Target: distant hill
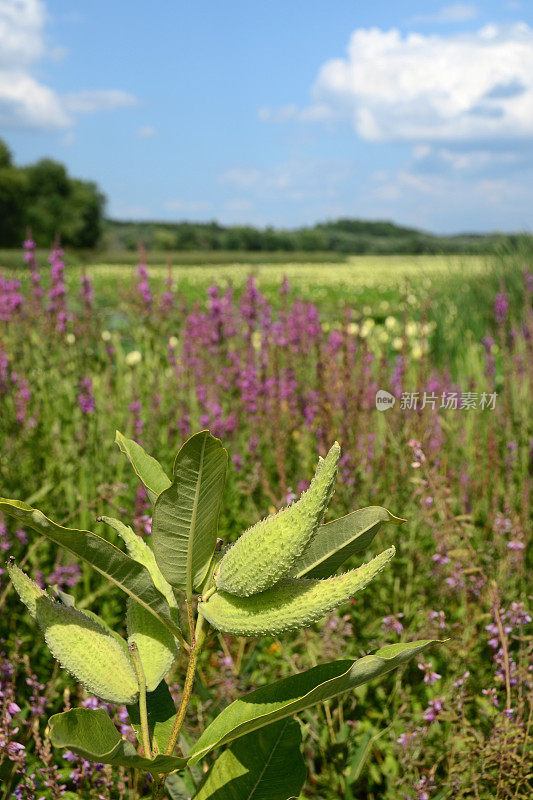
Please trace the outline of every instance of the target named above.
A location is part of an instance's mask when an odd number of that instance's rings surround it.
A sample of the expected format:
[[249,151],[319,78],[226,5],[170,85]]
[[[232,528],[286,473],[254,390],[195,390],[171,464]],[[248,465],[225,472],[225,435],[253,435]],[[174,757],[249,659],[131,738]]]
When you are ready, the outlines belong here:
[[465,233],[444,236],[397,225],[389,221],[371,221],[347,218],[294,229],[258,228],[250,226],[224,226],[215,221],[206,223],[188,222],[169,222],[105,220],[101,245],[107,250],[135,250],[141,240],[148,250],[169,251],[183,250],[200,251],[226,250],[230,251],[285,252],[298,251],[351,254],[471,254],[490,253],[500,246],[514,247],[524,240],[531,242],[529,235],[499,233],[481,234]]

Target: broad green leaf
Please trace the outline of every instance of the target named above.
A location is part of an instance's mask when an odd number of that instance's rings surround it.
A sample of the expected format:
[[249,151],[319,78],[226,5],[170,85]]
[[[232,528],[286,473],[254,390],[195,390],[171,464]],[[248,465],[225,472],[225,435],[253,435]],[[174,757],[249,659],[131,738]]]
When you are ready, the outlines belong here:
[[136,442],[125,437],[117,430],[116,432],[115,441],[121,451],[126,455],[138,477],[145,487],[151,503],[153,504],[159,494],[170,486],[171,482],[158,461],[154,458],[146,453],[144,449]]
[[438,641],[432,639],[384,646],[375,653],[352,662],[346,660],[328,663],[260,688],[242,697],[223,710],[205,730],[189,754],[191,764],[195,763],[211,750],[252,731],[357,687],[401,665]]
[[370,544],[379,530],[381,525],[385,523],[399,524],[406,521],[391,514],[387,509],[377,506],[369,506],[355,511],[345,516],[332,521],[320,527],[301,557],[297,560],[290,573],[292,577],[321,578],[332,576],[342,564],[353,555],[366,549]]
[[88,531],[62,527],[49,519],[41,512],[20,501],[0,498],[0,510],[19,521],[26,527],[34,530],[85,561],[106,578],[147,609],[182,641],[181,630],[165,598],[154,585],[147,568],[101,537]]
[[208,431],[201,431],[193,436],[183,445],[175,460],[172,486],[161,493],[154,506],[152,522],[152,542],[157,563],[166,580],[173,586],[183,590],[190,602],[193,589],[199,589],[206,574],[216,545],[218,520],[224,486],[227,463],[227,453],[219,440],[211,436]]
[[244,736],[223,752],[215,762],[206,779],[195,796],[194,800],[264,800],[288,800],[298,797],[306,777],[306,768],[300,751],[301,733],[299,725],[292,720],[285,719]]
[[97,519],[112,527],[124,541],[129,555],[147,568],[157,589],[164,595],[171,608],[177,608],[177,602],[172,588],[162,574],[156,562],[154,553],[144,540],[133,531],[131,527],[126,525],[117,519],[105,516],[102,516]]
[[187,763],[186,759],[173,756],[159,755],[151,760],[138,755],[133,745],[122,738],[106,711],[76,708],[53,716],[49,720],[50,739],[55,746],[68,748],[84,758],[96,762],[117,766],[134,767],[154,775],[183,769]]
[[[159,753],[164,753],[170,736],[176,715],[176,708],[167,684],[163,679],[155,690],[146,694],[148,725],[152,736],[155,740]],[[131,724],[136,733],[140,734],[141,728],[139,705],[137,703],[127,707]]]
[[186,774],[174,773],[166,777],[165,784],[166,793],[170,798],[170,800],[190,800],[196,787],[190,777]]

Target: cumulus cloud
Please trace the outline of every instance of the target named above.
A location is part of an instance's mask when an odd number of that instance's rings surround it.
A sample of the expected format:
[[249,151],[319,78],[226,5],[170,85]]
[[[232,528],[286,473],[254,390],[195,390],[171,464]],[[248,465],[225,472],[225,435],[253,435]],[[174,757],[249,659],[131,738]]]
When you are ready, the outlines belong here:
[[[488,25],[475,32],[445,35],[412,33],[403,36],[398,30],[358,29],[351,36],[346,57],[327,61],[321,68],[313,89],[314,104],[300,111],[288,105],[282,116],[303,121],[311,119],[349,120],[361,138],[371,141],[456,141],[510,139],[533,136],[533,29],[523,22],[508,26]],[[262,119],[273,121],[275,113],[263,110]]]
[[108,90],[77,92],[61,97],[52,88],[41,83],[33,73],[35,66],[44,58],[55,61],[64,57],[66,52],[64,48],[50,45],[46,38],[45,26],[47,19],[46,7],[42,0],[0,0],[0,125],[6,128],[47,129],[70,128],[74,123],[73,113],[91,113],[131,105],[136,101],[132,95],[118,90]]
[[413,18],[413,22],[434,23],[438,24],[459,23],[469,21],[475,19],[479,13],[478,8],[473,4],[459,3],[455,3],[443,7],[437,11],[433,13],[421,15],[417,15]]
[[72,112],[88,114],[104,111],[112,110],[123,107],[131,106],[137,104],[137,98],[131,94],[120,90],[85,90],[67,94],[64,98],[65,107]]
[[7,128],[31,128],[44,129],[68,127],[73,121],[65,111],[60,100],[51,89],[41,84],[28,74],[20,71],[8,71],[0,70],[0,125]]
[[45,9],[41,0],[0,0],[0,69],[22,67],[28,66],[44,55],[44,43],[42,34],[45,20]]
[[165,210],[175,212],[188,213],[192,214],[210,211],[213,207],[211,203],[207,202],[178,199],[173,199],[165,202],[164,205]]
[[147,139],[152,138],[157,135],[157,129],[153,126],[148,125],[139,127],[136,132],[137,137],[143,139]]
[[219,180],[224,185],[240,193],[246,192],[249,198],[280,201],[280,199],[297,203],[315,199],[337,197],[339,188],[353,174],[353,164],[338,160],[315,160],[307,159],[296,159],[273,165],[264,169],[246,168],[234,168],[221,175]]

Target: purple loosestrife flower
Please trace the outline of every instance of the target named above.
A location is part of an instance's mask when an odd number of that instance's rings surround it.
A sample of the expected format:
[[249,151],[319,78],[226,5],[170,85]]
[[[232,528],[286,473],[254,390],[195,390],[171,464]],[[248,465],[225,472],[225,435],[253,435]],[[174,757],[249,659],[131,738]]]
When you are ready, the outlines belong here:
[[87,312],[90,312],[92,308],[94,297],[94,293],[93,289],[92,282],[89,276],[84,272],[81,278],[80,297],[85,306]]
[[88,377],[84,377],[79,382],[79,392],[77,398],[79,407],[84,415],[92,414],[95,410],[95,399],[92,390],[92,380]]
[[435,787],[433,780],[430,776],[422,776],[419,780],[414,783],[414,788],[416,792],[416,800],[430,800],[430,793]]
[[438,697],[430,700],[428,706],[425,710],[423,714],[423,719],[429,724],[437,720],[442,711],[443,711],[444,697]]
[[149,282],[149,274],[146,262],[146,253],[143,247],[140,247],[139,258],[139,262],[137,266],[137,274],[139,281],[137,285],[137,292],[140,298],[145,311],[149,313],[152,308],[153,297]]
[[172,278],[172,270],[170,260],[168,261],[168,273],[164,283],[165,289],[160,298],[160,313],[165,316],[169,314],[173,310],[175,303]]
[[411,465],[414,469],[419,468],[426,461],[426,457],[422,449],[422,445],[417,439],[411,439],[408,441],[408,445],[412,450],[413,461]]
[[72,588],[77,584],[81,576],[81,569],[78,564],[72,563],[74,564],[62,565],[57,565],[48,577],[48,583],[51,585],[57,585],[60,590]]
[[20,290],[20,281],[13,280],[9,280],[3,276],[0,271],[0,321],[9,322],[12,318],[23,306],[25,299]]
[[429,616],[430,621],[438,621],[438,625],[440,629],[444,630],[446,627],[446,621],[445,612],[441,610],[437,611],[430,609]]
[[496,321],[498,325],[503,325],[507,318],[509,306],[509,298],[508,294],[504,292],[499,292],[496,296],[494,303],[494,312]]
[[151,535],[151,527],[152,519],[147,512],[149,511],[150,505],[145,488],[141,484],[136,488],[134,511],[134,528],[138,535]]
[[63,258],[64,252],[59,246],[53,246],[48,260],[50,264],[50,288],[48,292],[49,304],[49,311],[53,314],[57,316],[62,312],[66,312],[66,289],[64,276],[65,264]]
[[[26,422],[28,410],[32,397],[28,382],[25,378],[19,377],[17,373],[12,373],[12,382],[16,385],[15,404],[15,413],[17,422],[21,424]],[[30,427],[34,427],[35,423],[35,420],[28,420]]]
[[441,675],[433,670],[432,664],[428,663],[418,663],[418,668],[424,672],[424,676],[423,680],[427,685],[431,685],[441,679]]
[[403,613],[397,613],[399,614],[385,616],[382,620],[382,625],[385,630],[393,631],[399,635],[403,632],[404,628],[403,623],[399,620],[403,617]]
[[132,417],[132,423],[134,435],[134,439],[138,440],[142,434],[144,427],[144,423],[141,417],[142,408],[142,404],[138,399],[134,399],[130,404],[128,409]]
[[36,243],[30,236],[23,243],[24,254],[23,259],[27,265],[30,272],[31,292],[35,305],[39,303],[44,294],[44,290],[42,286],[40,271],[35,257]]
[[458,688],[462,686],[468,678],[470,676],[470,672],[466,671],[463,675],[458,678],[453,684],[453,688]]
[[282,280],[279,291],[279,293],[282,297],[288,295],[290,291],[290,284],[288,278],[286,274],[284,274]]
[[9,358],[6,352],[2,349],[1,342],[0,345],[0,394],[4,394],[7,391],[9,383]]

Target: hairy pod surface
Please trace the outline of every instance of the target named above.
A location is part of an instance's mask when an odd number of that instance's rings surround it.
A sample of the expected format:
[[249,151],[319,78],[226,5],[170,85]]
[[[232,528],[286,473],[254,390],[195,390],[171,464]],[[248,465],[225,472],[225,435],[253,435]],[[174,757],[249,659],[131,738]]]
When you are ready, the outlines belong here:
[[219,590],[242,597],[248,597],[268,589],[289,573],[294,563],[301,555],[312,538],[321,522],[333,491],[340,454],[340,446],[335,442],[324,460],[319,461],[315,474],[308,489],[298,501],[261,521],[246,531],[225,553],[215,573],[215,584]]
[[171,632],[141,605],[130,598],[128,602],[126,619],[128,636],[128,642],[136,643],[146,683],[146,687],[149,692],[154,691],[164,677],[170,670],[178,649],[177,643]]
[[45,640],[51,652],[64,669],[71,673],[89,692],[106,701],[124,704],[134,703],[138,692],[138,685],[133,664],[125,641],[119,642],[92,618],[75,608],[52,600],[42,595],[36,602],[36,618],[44,633]]
[[301,579],[287,578],[262,593],[245,598],[218,591],[205,602],[199,603],[198,610],[214,628],[229,634],[252,637],[276,634],[309,626],[362,589],[379,573],[395,554],[395,548],[391,547],[377,556],[372,561],[344,574],[326,579]]
[[6,567],[10,578],[15,589],[21,600],[27,608],[31,616],[35,619],[37,608],[37,600],[46,595],[45,591],[13,562],[8,560]]

